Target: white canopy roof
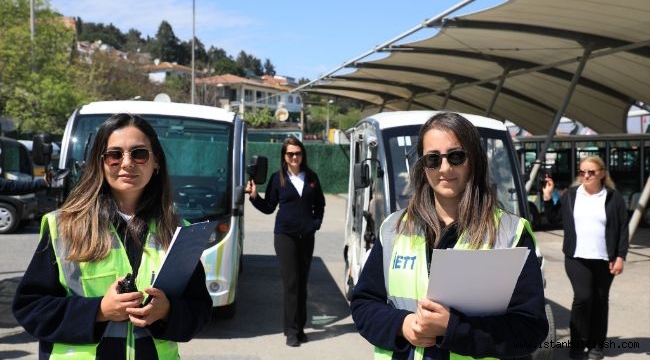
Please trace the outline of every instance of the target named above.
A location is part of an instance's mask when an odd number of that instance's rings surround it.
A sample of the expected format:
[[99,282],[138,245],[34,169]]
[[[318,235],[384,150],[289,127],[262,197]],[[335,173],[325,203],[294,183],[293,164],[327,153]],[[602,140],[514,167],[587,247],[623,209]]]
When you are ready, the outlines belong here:
[[337,71],[297,89],[324,95],[345,97],[364,101],[372,111],[442,109],[485,115],[502,120],[509,120],[534,134],[546,134],[569,91],[574,74],[581,70],[581,59],[586,56],[587,60],[563,115],[578,121],[599,133],[626,133],[627,112],[631,104],[650,104],[650,0],[512,0],[491,9],[459,17],[445,18],[432,24],[440,29],[432,38],[398,45],[392,44],[376,50],[390,55],[380,60],[348,62],[346,67],[355,70],[344,74]]

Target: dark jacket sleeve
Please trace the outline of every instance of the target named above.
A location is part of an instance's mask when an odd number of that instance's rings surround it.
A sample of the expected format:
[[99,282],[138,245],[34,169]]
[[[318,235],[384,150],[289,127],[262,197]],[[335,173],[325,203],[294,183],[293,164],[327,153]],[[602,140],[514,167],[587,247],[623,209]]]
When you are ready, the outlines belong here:
[[101,297],[91,298],[86,298],[78,296],[67,296],[66,291],[58,280],[59,274],[52,245],[50,241],[49,231],[46,227],[31,261],[16,291],[12,306],[13,313],[19,324],[24,327],[27,332],[38,339],[45,342],[86,343],[95,343],[100,340],[105,328],[105,323],[97,323],[95,319],[101,303]]
[[508,358],[525,356],[533,352],[545,338],[549,328],[545,310],[545,302],[541,269],[535,253],[535,247],[532,235],[525,230],[517,246],[528,247],[530,251],[519,277],[509,304],[505,314],[490,316],[468,316],[451,308],[450,318],[445,336],[440,346],[456,353],[476,357],[487,357]]
[[562,209],[563,203],[568,202],[568,194],[569,190],[567,190],[560,198],[555,204],[552,199],[547,201],[543,201],[544,210],[544,214],[548,222],[552,224],[559,224],[563,223],[562,213]]
[[0,177],[0,195],[22,195],[36,192],[47,188],[47,184],[43,178],[37,178],[32,181],[20,180],[8,180]]
[[374,245],[360,275],[352,295],[350,305],[353,320],[362,336],[372,344],[383,349],[402,352],[407,350],[411,345],[400,335],[403,321],[410,312],[406,310],[398,309],[388,304],[383,272],[383,251],[381,242],[377,241]]
[[626,204],[620,192],[612,189],[612,204],[613,208],[607,215],[609,221],[609,216],[614,216],[611,212],[615,212],[615,216],[614,220],[612,220],[612,225],[617,227],[614,231],[615,235],[612,236],[616,238],[616,245],[611,247],[613,248],[608,250],[610,257],[610,261],[614,261],[616,257],[620,257],[626,260],[629,244],[629,237],[628,216]]
[[167,321],[158,321],[149,326],[150,331],[155,338],[178,342],[185,342],[189,341],[194,337],[209,323],[211,316],[212,304],[212,300],[206,288],[206,277],[203,267],[199,262],[188,284],[181,297],[175,298],[169,298],[170,304],[170,310]]
[[319,230],[321,226],[324,217],[325,199],[323,191],[318,177],[315,173],[311,173],[314,178],[315,188],[313,202],[313,215],[315,223],[315,230]]

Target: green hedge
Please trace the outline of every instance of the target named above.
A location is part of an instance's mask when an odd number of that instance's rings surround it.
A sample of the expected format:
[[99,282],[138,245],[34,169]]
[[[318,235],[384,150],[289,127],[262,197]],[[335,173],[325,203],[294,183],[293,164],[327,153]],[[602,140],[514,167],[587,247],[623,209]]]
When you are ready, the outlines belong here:
[[[314,143],[305,143],[306,150],[308,155],[308,163],[310,168],[316,172],[320,180],[324,192],[330,194],[347,193],[348,189],[349,165],[349,145]],[[281,143],[252,142],[248,142],[248,157],[256,154],[266,156],[269,163],[268,175],[278,171],[280,162]],[[266,188],[266,183],[258,187],[258,191],[264,192]]]

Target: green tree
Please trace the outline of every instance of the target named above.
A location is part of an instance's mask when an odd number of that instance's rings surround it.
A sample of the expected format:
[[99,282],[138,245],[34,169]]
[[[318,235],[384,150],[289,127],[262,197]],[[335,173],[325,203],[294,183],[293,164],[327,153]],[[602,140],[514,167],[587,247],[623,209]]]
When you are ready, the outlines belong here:
[[130,29],[125,37],[126,41],[125,45],[123,50],[128,52],[135,53],[139,53],[145,50],[146,43],[142,36],[141,32],[135,29]]
[[253,75],[258,76],[262,76],[264,73],[261,61],[253,55],[250,55],[241,50],[236,59],[237,65],[245,71],[250,71]]
[[[195,61],[196,69],[204,68],[207,63],[208,59],[207,52],[203,43],[197,38],[195,38]],[[179,55],[176,60],[178,64],[191,66],[192,44],[191,40],[186,42],[181,42],[179,49]]]
[[43,6],[41,2],[36,2],[36,29],[32,42],[29,27],[29,0],[0,0],[0,85],[0,115],[14,119],[18,132],[29,133],[46,131],[58,134],[62,133],[69,113],[88,96],[75,80],[77,74],[71,63],[70,51],[74,48],[74,30],[66,28],[61,18]]
[[227,53],[224,49],[212,46],[208,49],[206,56],[207,54],[207,60],[210,62],[215,62],[219,60],[224,58],[232,60],[232,59]]
[[214,70],[214,74],[220,75],[228,73],[240,76],[245,74],[232,57],[227,54],[225,50],[215,47],[211,47],[207,52],[208,63],[206,67]]
[[348,112],[343,114],[339,114],[337,121],[338,128],[344,131],[354,126],[362,118],[361,109],[356,107],[354,108],[349,108]]
[[162,88],[171,98],[173,102],[189,103],[191,100],[190,90],[191,83],[191,79],[187,78],[183,78],[177,77],[172,76],[167,78]]
[[276,120],[271,112],[268,108],[263,108],[265,109],[261,109],[249,112],[246,112],[244,116],[245,120],[251,127],[256,128],[266,128],[271,127]]
[[80,29],[78,36],[78,41],[86,41],[93,42],[99,40],[101,40],[103,44],[109,45],[119,50],[124,50],[125,46],[127,42],[127,38],[117,27],[112,24],[106,25],[102,23],[84,23],[79,18],[77,25]]
[[173,62],[177,61],[179,53],[180,45],[179,39],[175,35],[171,25],[167,21],[163,20],[160,25],[155,38],[153,46],[151,50],[153,57],[165,61]]
[[146,98],[149,94],[144,92],[149,90],[150,86],[148,79],[142,72],[129,62],[123,61],[117,61],[115,56],[109,53],[99,51],[94,53],[89,61],[81,61],[77,64],[80,78],[87,84],[86,89],[94,98],[105,100],[125,100],[137,97]]
[[218,75],[221,74],[231,74],[239,76],[244,76],[245,74],[243,70],[239,67],[233,59],[229,58],[222,58],[213,63],[214,73]]
[[270,60],[270,59],[267,58],[264,63],[264,74],[267,75],[274,76],[276,75],[276,71],[274,66]]

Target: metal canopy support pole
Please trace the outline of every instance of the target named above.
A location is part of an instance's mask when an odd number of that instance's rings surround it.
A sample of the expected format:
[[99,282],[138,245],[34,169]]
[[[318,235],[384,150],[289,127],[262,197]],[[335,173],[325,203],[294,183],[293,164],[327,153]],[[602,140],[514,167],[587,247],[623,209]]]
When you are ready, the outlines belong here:
[[504,68],[503,75],[500,77],[499,82],[491,100],[489,104],[486,109],[485,115],[486,117],[490,117],[490,115],[501,91],[504,83],[510,70],[510,65],[506,65]]
[[386,99],[383,99],[382,105],[381,103],[379,110],[379,113],[383,112],[386,104]]
[[630,242],[641,219],[642,214],[647,207],[648,200],[650,197],[650,176],[646,179],[646,183],[643,190],[641,194],[638,202],[631,217],[628,225],[629,233],[629,240]]
[[410,96],[412,97],[409,97],[407,104],[407,110],[411,110],[412,105],[414,97],[414,95]]
[[192,46],[191,63],[192,67],[191,70],[191,104],[195,104],[195,1],[193,0],[192,5]]
[[579,80],[593,48],[593,44],[589,43],[586,47],[580,62],[571,82],[564,97],[560,107],[559,107],[542,148],[531,170],[528,181],[525,185],[526,192],[529,192],[536,178],[542,163],[545,159],[545,155],[562,117],[563,116],[570,101],[572,95]]
[[[303,136],[305,132],[304,123],[304,109],[301,109],[300,112],[300,127],[301,131],[303,134]],[[303,141],[303,139],[300,140]]]
[[446,109],[449,98],[451,96],[451,92],[452,92],[456,84],[456,82],[457,81],[453,80],[447,92],[446,92],[444,100],[442,104],[441,109],[442,110]]
[[349,66],[355,66],[355,63],[394,44],[399,41],[413,34],[422,29],[430,27],[442,21],[444,17],[454,12],[475,1],[476,0],[464,0],[439,14],[429,19],[400,35],[386,42],[376,46],[376,47],[346,62],[340,66],[316,79],[290,90],[289,92],[295,92],[311,86],[321,80],[329,77],[335,73]]

